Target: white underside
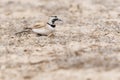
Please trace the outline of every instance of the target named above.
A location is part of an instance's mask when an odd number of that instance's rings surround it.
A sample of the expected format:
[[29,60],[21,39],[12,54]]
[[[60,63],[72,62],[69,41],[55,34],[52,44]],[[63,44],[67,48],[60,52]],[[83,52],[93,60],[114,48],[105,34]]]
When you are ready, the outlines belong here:
[[34,29],[32,29],[33,32],[39,34],[47,35],[54,31],[54,28],[53,28],[49,26],[48,25],[48,29],[44,28]]

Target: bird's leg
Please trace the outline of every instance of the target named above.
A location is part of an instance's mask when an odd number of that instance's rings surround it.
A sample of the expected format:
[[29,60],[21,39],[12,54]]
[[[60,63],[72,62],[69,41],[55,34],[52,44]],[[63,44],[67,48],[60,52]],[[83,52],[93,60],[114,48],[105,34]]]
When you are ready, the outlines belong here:
[[53,37],[56,36],[52,33],[51,33],[47,36],[49,37]]

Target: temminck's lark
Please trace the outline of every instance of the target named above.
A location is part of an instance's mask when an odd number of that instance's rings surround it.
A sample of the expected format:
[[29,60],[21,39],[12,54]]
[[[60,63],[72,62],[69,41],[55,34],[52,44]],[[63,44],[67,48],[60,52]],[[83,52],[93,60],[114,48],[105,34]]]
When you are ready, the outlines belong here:
[[[48,36],[52,35],[55,30],[56,25],[55,22],[58,21],[63,21],[56,16],[51,16],[49,20],[46,25],[47,26],[41,26],[38,24],[34,25],[34,27],[32,28],[24,28],[26,29],[22,31],[15,34],[17,34],[27,32],[32,32],[37,34],[41,36]],[[40,26],[37,28],[35,28],[35,26]]]

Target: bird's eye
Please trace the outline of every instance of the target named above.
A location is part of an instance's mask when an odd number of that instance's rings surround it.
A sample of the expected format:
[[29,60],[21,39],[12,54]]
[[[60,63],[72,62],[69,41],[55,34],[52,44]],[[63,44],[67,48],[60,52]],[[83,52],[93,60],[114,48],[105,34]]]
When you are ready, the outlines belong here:
[[57,18],[53,20],[58,20],[58,18]]

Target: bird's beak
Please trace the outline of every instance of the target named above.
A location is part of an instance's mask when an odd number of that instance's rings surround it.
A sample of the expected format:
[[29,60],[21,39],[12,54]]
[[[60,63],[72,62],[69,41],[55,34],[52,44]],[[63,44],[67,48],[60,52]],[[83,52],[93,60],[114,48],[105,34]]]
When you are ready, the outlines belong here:
[[62,25],[64,23],[63,20],[59,19],[58,18],[58,22],[59,20]]
[[58,19],[58,21],[63,21],[60,19]]

